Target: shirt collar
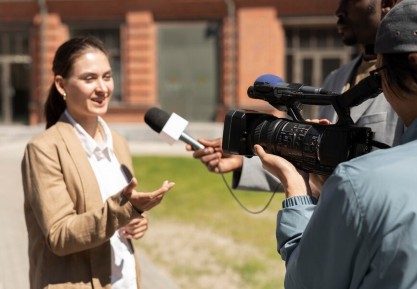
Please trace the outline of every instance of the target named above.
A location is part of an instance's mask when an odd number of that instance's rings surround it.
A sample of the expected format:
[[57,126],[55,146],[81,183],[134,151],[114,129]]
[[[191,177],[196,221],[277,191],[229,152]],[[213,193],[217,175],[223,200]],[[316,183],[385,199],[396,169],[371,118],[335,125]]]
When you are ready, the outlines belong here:
[[65,114],[68,119],[73,126],[79,139],[80,139],[81,143],[89,158],[93,155],[99,160],[105,157],[110,160],[113,153],[113,144],[111,131],[105,122],[101,117],[98,117],[99,129],[101,129],[103,139],[102,143],[98,144],[85,130],[70,114],[66,109]]

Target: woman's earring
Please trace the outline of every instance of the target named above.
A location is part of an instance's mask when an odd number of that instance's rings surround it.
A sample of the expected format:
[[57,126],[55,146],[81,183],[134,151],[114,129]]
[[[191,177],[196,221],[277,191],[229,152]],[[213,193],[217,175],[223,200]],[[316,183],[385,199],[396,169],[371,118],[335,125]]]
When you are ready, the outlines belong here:
[[67,95],[65,91],[62,96],[63,96],[63,100],[66,101],[66,95]]

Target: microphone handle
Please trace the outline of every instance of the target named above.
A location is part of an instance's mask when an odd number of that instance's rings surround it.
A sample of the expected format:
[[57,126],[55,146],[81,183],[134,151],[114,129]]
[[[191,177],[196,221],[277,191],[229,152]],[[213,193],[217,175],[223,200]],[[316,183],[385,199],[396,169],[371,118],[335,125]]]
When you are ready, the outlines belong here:
[[205,147],[200,143],[190,136],[184,132],[183,132],[180,137],[179,139],[184,142],[191,145],[194,151],[195,150],[200,149],[204,149]]

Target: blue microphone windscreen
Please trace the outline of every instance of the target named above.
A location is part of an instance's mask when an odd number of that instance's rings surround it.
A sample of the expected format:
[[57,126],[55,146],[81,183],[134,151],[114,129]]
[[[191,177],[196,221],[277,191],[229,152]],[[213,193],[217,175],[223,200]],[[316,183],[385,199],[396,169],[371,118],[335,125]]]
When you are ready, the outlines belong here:
[[266,83],[267,83],[271,86],[274,87],[279,83],[284,82],[283,79],[275,75],[271,74],[265,74],[258,77],[255,82]]

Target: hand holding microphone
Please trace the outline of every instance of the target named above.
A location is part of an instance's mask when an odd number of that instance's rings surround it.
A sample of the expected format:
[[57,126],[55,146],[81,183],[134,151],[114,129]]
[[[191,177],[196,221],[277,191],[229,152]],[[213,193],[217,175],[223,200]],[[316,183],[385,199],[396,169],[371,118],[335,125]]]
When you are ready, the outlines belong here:
[[[222,146],[222,138],[212,140],[198,139],[206,148],[202,150],[195,150],[193,153],[193,157],[200,160],[207,168],[210,172],[219,173],[227,173],[239,169],[243,166],[243,157],[239,155],[228,155],[223,153]],[[186,149],[189,151],[193,150],[187,145]]]
[[188,122],[173,112],[170,116],[167,112],[155,107],[147,111],[145,115],[145,123],[149,125],[153,130],[160,134],[163,139],[170,144],[179,139],[187,144],[186,149],[188,151],[193,151],[193,157],[200,160],[208,169],[210,172],[221,173],[225,173],[233,171],[242,167],[244,157],[236,155],[227,155],[223,154],[222,145],[222,139],[208,140],[202,139],[196,140],[184,132],[185,128]]

